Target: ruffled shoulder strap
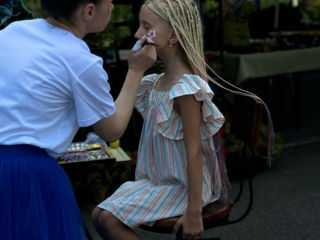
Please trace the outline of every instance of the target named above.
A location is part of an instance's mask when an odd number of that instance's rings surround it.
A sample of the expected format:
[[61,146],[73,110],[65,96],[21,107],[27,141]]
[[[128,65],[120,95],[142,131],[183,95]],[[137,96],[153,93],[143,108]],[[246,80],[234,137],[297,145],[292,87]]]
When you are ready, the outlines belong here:
[[152,74],[150,75],[144,76],[141,81],[140,85],[138,89],[136,98],[135,107],[136,108],[138,112],[140,112],[143,117],[147,108],[148,104],[149,97],[151,92],[154,87],[155,83],[157,82],[160,77],[160,75],[156,74]]
[[206,81],[205,81],[200,77],[196,75],[194,75],[184,74],[180,79],[176,85],[172,87],[169,93],[170,100],[171,99],[185,95],[195,95],[196,100],[199,101],[203,101],[207,96],[210,100],[211,99],[213,98],[214,94],[210,87],[209,86]]
[[214,94],[206,81],[196,75],[192,75],[184,74],[178,82],[178,83],[171,88],[166,98],[159,107],[159,113],[157,114],[158,130],[161,134],[171,139],[183,139],[182,123],[179,115],[173,110],[174,98],[176,98],[185,95],[194,95],[195,99],[202,102],[202,112],[201,135],[202,139],[205,139],[215,134],[222,126],[224,122],[224,118],[219,110],[212,101]]

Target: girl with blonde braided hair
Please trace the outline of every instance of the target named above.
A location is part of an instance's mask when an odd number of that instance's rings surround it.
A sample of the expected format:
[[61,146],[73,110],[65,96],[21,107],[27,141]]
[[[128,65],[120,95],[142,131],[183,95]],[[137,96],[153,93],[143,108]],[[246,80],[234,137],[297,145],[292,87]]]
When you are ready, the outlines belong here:
[[[164,64],[164,72],[160,74],[152,74],[144,77],[141,81],[136,100],[136,108],[141,114],[144,120],[139,146],[135,177],[135,181],[130,181],[121,185],[116,192],[96,207],[92,213],[93,221],[98,232],[105,239],[141,239],[132,229],[140,225],[151,225],[158,220],[175,216],[181,216],[175,226],[173,231],[178,232],[179,228],[183,229],[182,235],[183,239],[196,239],[203,234],[203,226],[201,214],[203,206],[215,201],[227,198],[227,192],[229,185],[224,160],[221,156],[220,148],[215,146],[217,133],[224,123],[224,117],[212,101],[214,94],[206,80],[211,80],[222,88],[227,89],[222,85],[214,81],[206,72],[207,65],[204,60],[202,30],[199,12],[197,6],[193,0],[146,0],[140,10],[140,25],[135,35],[138,40],[147,36],[156,44],[157,54]],[[236,90],[228,90],[239,94],[258,99],[255,95],[232,86]]]

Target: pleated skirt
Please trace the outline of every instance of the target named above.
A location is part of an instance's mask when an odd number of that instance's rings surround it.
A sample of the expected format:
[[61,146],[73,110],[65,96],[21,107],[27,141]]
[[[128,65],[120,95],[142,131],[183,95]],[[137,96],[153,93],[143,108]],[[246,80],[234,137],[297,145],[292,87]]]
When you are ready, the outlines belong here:
[[77,240],[87,239],[78,207],[70,181],[62,167],[58,164],[56,160],[48,155],[46,151],[37,147],[28,145],[16,145],[8,146],[0,145],[0,239],[9,240]]

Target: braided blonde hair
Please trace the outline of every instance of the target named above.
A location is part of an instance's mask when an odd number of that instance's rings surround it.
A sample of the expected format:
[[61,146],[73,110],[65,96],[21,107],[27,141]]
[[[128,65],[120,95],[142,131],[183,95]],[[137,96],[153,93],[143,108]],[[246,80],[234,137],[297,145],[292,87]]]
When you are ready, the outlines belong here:
[[143,6],[145,6],[165,20],[170,23],[178,39],[181,46],[188,58],[189,64],[193,72],[198,75],[204,79],[209,79],[206,70],[206,64],[204,60],[203,39],[202,26],[199,11],[196,5],[193,0],[146,0]]
[[[209,80],[218,86],[227,91],[235,94],[249,97],[258,102],[260,102],[264,105],[268,115],[269,125],[268,164],[271,165],[271,159],[274,137],[274,131],[271,116],[267,105],[256,95],[248,91],[242,89],[232,84],[225,80],[217,74],[215,72],[204,60],[204,55],[203,32],[199,9],[194,0],[146,0],[143,5],[159,16],[170,24],[178,38],[179,42],[187,57],[189,65],[194,73],[204,79]],[[222,83],[218,82],[208,75],[207,70],[208,68]]]

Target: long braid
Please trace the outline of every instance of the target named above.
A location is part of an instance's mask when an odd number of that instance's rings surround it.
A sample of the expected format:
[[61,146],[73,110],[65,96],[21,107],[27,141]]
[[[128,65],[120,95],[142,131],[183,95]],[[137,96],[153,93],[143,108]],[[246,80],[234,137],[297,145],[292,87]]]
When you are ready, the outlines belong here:
[[[225,80],[216,73],[204,60],[203,33],[200,15],[198,8],[193,0],[146,0],[144,4],[146,6],[152,11],[171,24],[172,27],[179,41],[180,45],[184,51],[188,59],[190,67],[195,74],[206,80],[209,80],[221,88],[229,92],[239,95],[249,97],[263,104],[266,110],[268,117],[269,134],[268,149],[268,165],[271,166],[271,158],[274,141],[274,130],[271,115],[267,106],[259,97],[252,93],[234,85]],[[212,78],[207,72],[207,69],[214,74],[221,83]]]

